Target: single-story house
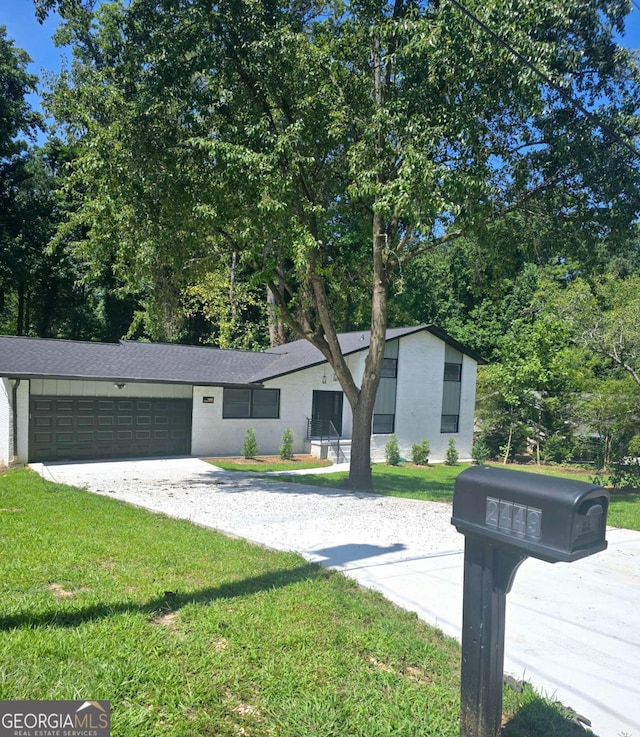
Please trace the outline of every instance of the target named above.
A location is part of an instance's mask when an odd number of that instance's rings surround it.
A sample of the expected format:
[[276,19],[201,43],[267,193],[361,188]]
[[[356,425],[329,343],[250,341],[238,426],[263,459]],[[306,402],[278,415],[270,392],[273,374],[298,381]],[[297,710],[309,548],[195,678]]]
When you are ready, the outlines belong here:
[[[0,335],[0,464],[52,461],[183,455],[206,456],[240,455],[248,428],[255,430],[261,453],[278,454],[284,428],[293,429],[295,453],[310,452],[348,459],[352,425],[352,412],[328,362],[308,341],[301,340],[260,352],[225,350],[210,347],[123,341],[111,344]],[[410,457],[411,446],[425,437],[430,443],[432,460],[444,459],[449,438],[454,438],[461,458],[469,458],[471,451],[478,356],[433,325],[388,329],[383,371],[376,402],[372,431],[372,459],[382,461],[389,436],[395,432],[403,456]],[[357,382],[361,379],[371,334],[359,331],[339,335],[342,350]]]

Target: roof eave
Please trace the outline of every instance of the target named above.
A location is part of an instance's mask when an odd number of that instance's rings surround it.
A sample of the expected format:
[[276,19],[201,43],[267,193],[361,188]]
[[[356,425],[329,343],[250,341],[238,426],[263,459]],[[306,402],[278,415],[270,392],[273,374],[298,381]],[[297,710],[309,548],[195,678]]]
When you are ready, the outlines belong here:
[[205,381],[184,379],[180,380],[118,376],[73,375],[63,374],[26,373],[22,372],[7,372],[0,375],[10,380],[32,380],[36,379],[49,380],[88,381],[97,381],[113,383],[150,384],[148,383],[175,385],[224,387],[233,388],[249,388],[263,385],[258,379],[244,382]]

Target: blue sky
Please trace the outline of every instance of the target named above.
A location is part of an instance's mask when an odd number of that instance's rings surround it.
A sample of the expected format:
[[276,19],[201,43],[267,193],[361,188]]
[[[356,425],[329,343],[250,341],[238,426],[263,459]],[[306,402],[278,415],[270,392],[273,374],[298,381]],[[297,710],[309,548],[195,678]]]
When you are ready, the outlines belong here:
[[[16,46],[25,49],[33,60],[28,70],[38,76],[43,85],[43,72],[58,72],[64,51],[54,47],[51,38],[57,24],[57,18],[49,17],[42,26],[35,19],[33,0],[0,0],[0,25],[7,26],[7,36],[15,41]],[[640,0],[632,0],[633,10],[628,19],[628,27],[625,36],[622,40],[625,46],[636,49],[640,49]],[[33,97],[31,101],[34,106],[38,106],[38,97]]]

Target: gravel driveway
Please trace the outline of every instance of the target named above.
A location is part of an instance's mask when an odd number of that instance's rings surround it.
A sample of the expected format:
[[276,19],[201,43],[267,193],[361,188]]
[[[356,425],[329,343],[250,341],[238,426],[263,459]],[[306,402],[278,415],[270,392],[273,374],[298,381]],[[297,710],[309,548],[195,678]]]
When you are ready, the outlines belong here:
[[[72,464],[33,464],[45,478],[77,486],[259,543],[274,549],[296,551],[309,560],[337,568],[451,635],[461,637],[463,537],[450,525],[451,507],[445,504],[345,492],[223,472],[195,458]],[[594,732],[601,737],[640,737],[640,533],[609,529],[609,550],[574,563],[552,565],[528,559],[518,571],[508,602],[504,669],[569,705],[592,720]]]

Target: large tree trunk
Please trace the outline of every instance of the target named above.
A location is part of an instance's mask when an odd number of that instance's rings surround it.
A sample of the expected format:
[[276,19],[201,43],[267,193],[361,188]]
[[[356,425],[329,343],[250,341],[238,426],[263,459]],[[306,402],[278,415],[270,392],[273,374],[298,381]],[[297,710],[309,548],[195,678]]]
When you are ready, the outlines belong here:
[[286,342],[284,327],[284,323],[279,319],[276,307],[277,302],[274,294],[271,288],[267,285],[267,304],[270,347],[276,347],[282,345]]
[[26,296],[26,290],[24,281],[19,281],[17,290],[18,304],[16,324],[16,335],[20,336],[24,335],[25,329]]
[[[352,404],[353,418],[352,449],[349,478],[348,484],[351,488],[367,490],[372,489],[371,454],[370,448],[373,411],[383,363],[387,321],[388,280],[386,258],[389,237],[395,237],[395,226],[390,226],[391,232],[386,228],[383,216],[379,209],[374,208],[372,222],[372,272],[373,279],[372,294],[371,333],[369,350],[366,358],[362,382],[356,403]],[[380,39],[377,35],[373,38],[372,61],[374,76],[375,104],[379,110],[383,109],[390,71],[390,67],[384,68],[383,55]],[[381,125],[376,133],[375,148],[378,161],[381,168],[376,172],[376,178],[379,185],[385,184],[385,176],[382,166],[384,157],[385,133]]]
[[363,403],[357,406],[353,412],[353,423],[351,447],[351,457],[348,483],[350,488],[362,490],[372,490],[372,482],[371,455],[370,448],[373,405],[367,406]]
[[388,287],[384,257],[384,250],[386,243],[382,216],[376,212],[373,218],[373,278],[371,336],[369,349],[365,362],[364,372],[357,402],[352,406],[353,416],[352,449],[348,484],[350,488],[368,490],[372,489],[371,452],[370,448],[373,412],[384,356],[387,316],[387,303]]

